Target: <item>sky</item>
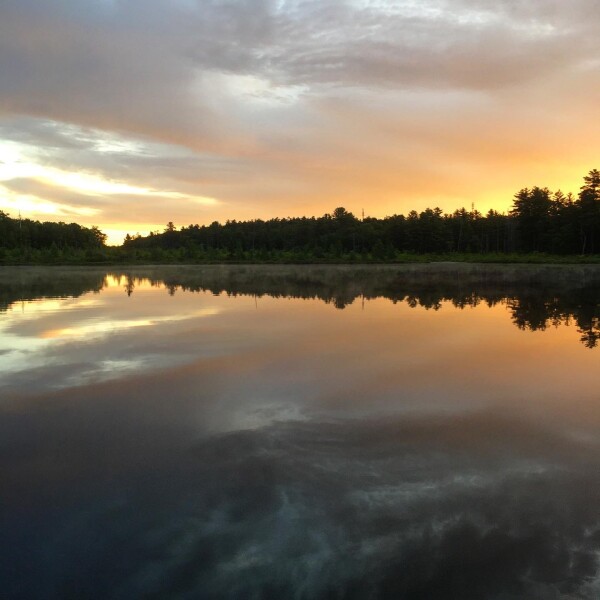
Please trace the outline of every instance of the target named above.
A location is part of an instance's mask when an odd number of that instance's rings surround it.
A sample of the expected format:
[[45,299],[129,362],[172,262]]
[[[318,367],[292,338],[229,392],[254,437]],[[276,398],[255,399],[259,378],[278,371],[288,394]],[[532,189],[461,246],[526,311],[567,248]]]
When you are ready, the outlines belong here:
[[126,234],[162,230],[170,220],[178,227],[192,223],[323,214],[340,205],[355,213],[379,217],[437,206],[448,212],[473,205],[480,211],[509,209],[516,190],[535,185],[577,192],[587,171],[600,166],[600,0],[54,0],[0,0],[0,209],[14,216],[97,225],[117,244]]

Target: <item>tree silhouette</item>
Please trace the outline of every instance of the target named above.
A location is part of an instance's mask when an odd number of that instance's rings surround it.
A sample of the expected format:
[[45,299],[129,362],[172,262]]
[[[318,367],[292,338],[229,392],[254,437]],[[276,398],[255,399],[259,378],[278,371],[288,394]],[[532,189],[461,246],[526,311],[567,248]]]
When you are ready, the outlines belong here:
[[593,169],[584,179],[584,184],[580,190],[578,204],[579,202],[579,213],[581,241],[581,253],[585,254],[586,252],[595,253],[597,244],[600,239],[600,171]]

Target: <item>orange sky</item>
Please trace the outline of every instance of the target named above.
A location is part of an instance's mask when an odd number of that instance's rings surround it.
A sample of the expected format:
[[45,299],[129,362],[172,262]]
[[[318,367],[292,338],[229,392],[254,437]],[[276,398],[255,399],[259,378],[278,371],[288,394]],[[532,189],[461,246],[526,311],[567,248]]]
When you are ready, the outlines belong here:
[[474,203],[480,211],[508,209],[514,191],[533,184],[577,192],[584,174],[600,164],[600,45],[596,0],[502,0],[492,3],[481,0],[246,0],[242,2],[67,0],[56,5],[24,0],[0,6],[0,210],[29,217],[99,225],[118,244],[125,234],[160,229],[171,219],[177,226],[225,219],[322,214],[338,206],[377,217],[436,205],[447,211]]

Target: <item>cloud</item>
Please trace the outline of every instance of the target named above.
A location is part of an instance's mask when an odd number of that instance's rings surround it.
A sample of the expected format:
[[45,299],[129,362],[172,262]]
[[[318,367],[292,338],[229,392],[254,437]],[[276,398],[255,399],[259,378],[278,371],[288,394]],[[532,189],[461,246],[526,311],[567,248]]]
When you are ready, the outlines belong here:
[[[595,33],[594,0],[484,2],[480,0],[375,1],[291,0],[196,0],[65,1],[49,6],[32,0],[10,1],[0,8],[0,116],[4,138],[39,150],[36,158],[48,166],[95,173],[131,186],[220,199],[223,204],[201,210],[172,198],[146,213],[146,222],[282,216],[287,214],[322,213],[343,202],[355,211],[368,204],[370,214],[382,214],[439,204],[449,210],[476,200],[480,209],[507,207],[515,190],[532,183],[574,189],[596,157],[600,41]],[[104,226],[126,223],[132,211],[100,216]]]
[[[568,6],[544,2],[483,3],[479,2],[376,3],[319,1],[285,2],[250,0],[243,2],[172,2],[83,3],[70,0],[51,8],[30,1],[9,3],[3,9],[1,68],[4,73],[2,100],[3,109],[159,137],[165,140],[196,137],[195,146],[215,143],[228,128],[219,102],[241,92],[241,96],[268,97],[277,86],[299,86],[310,94],[323,94],[322,86],[488,90],[533,82],[577,65],[592,57],[600,44],[595,36],[581,35],[591,29],[587,15],[594,2],[579,0]],[[259,82],[252,91],[235,85],[211,88],[216,73]],[[244,113],[244,107],[238,104],[236,113]]]

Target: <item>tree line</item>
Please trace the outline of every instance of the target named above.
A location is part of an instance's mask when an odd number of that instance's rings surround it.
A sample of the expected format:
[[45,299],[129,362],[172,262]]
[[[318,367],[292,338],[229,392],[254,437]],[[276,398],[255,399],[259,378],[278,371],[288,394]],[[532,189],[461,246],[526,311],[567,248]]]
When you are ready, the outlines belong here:
[[0,211],[0,259],[16,259],[26,257],[36,260],[52,259],[67,256],[77,256],[83,259],[90,259],[96,256],[103,256],[102,252],[105,246],[107,236],[96,227],[87,228],[76,223],[52,222],[42,222],[30,219],[12,218],[5,212]]
[[15,219],[0,210],[0,262],[337,262],[393,262],[430,254],[439,255],[497,257],[502,261],[514,254],[589,255],[600,254],[600,171],[594,169],[588,173],[577,196],[540,187],[524,188],[515,194],[511,210],[506,214],[493,210],[484,215],[476,210],[462,208],[449,214],[436,207],[383,218],[359,218],[342,207],[320,217],[309,217],[262,220],[214,222],[209,225],[192,224],[178,229],[170,221],[162,232],[156,231],[144,236],[128,234],[121,247],[107,247],[105,234],[96,227],[87,228],[75,223],[40,222],[28,219]]
[[183,258],[195,258],[269,261],[282,256],[291,259],[392,259],[399,253],[434,254],[455,253],[506,253],[593,254],[600,253],[600,171],[592,169],[586,177],[577,197],[540,187],[524,188],[515,194],[511,210],[506,215],[492,209],[484,215],[474,209],[469,211],[463,208],[448,214],[437,208],[379,219],[370,217],[360,219],[342,207],[320,217],[309,217],[243,221],[229,220],[222,224],[215,221],[209,225],[193,224],[178,230],[171,221],[162,232],[153,232],[147,236],[126,236],[123,247],[127,251],[166,251]]

